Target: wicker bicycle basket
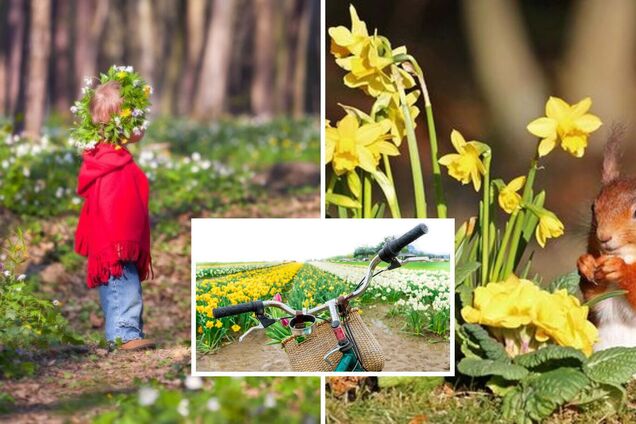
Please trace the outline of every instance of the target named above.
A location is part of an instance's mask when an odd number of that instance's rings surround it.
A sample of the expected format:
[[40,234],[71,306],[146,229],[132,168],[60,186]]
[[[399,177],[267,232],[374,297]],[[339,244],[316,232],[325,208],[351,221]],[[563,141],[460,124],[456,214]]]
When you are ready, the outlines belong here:
[[[337,352],[329,357],[330,365],[323,358],[325,354],[337,346],[337,340],[328,322],[324,321],[315,325],[311,334],[298,344],[295,337],[290,337],[282,342],[283,347],[288,355],[293,371],[312,372],[333,372],[343,353]],[[360,353],[362,364],[367,371],[382,371],[384,364],[384,355],[378,342],[362,320],[358,310],[352,310],[346,318]]]

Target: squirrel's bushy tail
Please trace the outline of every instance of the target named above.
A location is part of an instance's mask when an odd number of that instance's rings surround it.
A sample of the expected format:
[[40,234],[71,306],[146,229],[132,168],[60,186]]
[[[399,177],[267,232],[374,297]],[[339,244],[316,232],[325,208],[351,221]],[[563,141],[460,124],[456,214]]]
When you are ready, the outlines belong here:
[[606,143],[604,150],[602,169],[602,182],[604,185],[613,181],[619,177],[620,173],[620,160],[622,155],[621,142],[625,130],[624,125],[616,124],[611,127],[609,138]]

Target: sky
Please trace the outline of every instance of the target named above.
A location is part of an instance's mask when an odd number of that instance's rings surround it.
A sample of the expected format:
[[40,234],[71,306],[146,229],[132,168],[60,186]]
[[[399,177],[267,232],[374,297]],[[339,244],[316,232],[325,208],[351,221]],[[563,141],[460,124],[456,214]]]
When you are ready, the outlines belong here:
[[427,224],[429,232],[413,243],[418,250],[434,254],[451,254],[453,249],[455,228],[453,219],[326,219],[192,219],[192,257],[194,262],[247,262],[270,261],[323,259],[340,255],[350,255],[356,247],[366,245],[375,245],[388,236],[399,236],[421,223]]

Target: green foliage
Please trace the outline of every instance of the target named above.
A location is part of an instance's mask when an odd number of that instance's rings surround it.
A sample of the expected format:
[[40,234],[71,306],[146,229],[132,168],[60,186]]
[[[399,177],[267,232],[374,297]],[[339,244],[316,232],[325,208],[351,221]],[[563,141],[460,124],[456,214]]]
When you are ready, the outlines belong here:
[[[314,121],[281,119],[266,123],[236,120],[206,125],[185,120],[164,118],[153,123],[141,143],[129,147],[135,158],[150,180],[152,196],[150,204],[152,220],[162,230],[175,231],[173,217],[183,213],[192,215],[211,210],[218,212],[232,205],[239,205],[266,193],[263,187],[252,179],[255,174],[275,163],[300,160],[317,163],[320,156],[320,135]],[[77,150],[68,143],[67,131],[62,127],[55,126],[43,128],[44,135],[39,139],[30,139],[11,134],[12,128],[8,125],[0,128],[0,198],[0,205],[19,215],[45,218],[69,213],[78,215],[82,200],[75,193],[77,175],[81,162]]]
[[584,370],[588,377],[596,382],[617,385],[625,384],[631,379],[633,374],[636,373],[636,348],[618,347],[614,347],[597,352],[592,355],[584,366]]
[[558,290],[563,289],[567,290],[569,294],[574,295],[580,293],[579,286],[581,276],[575,271],[569,273],[559,276],[549,283],[547,290],[551,292],[554,292]]
[[297,424],[320,421],[320,379],[313,377],[252,377],[245,378],[217,377],[208,384],[204,383],[201,389],[184,391],[165,389],[158,387],[144,387],[136,394],[124,394],[116,397],[112,410],[103,413],[94,419],[94,424],[129,423],[213,423],[217,424],[246,422],[259,423],[285,422],[291,424]]
[[29,352],[34,349],[45,349],[58,344],[81,344],[82,340],[69,329],[67,321],[61,314],[56,302],[44,299],[34,292],[25,275],[17,275],[16,270],[19,264],[23,262],[27,256],[26,248],[20,232],[15,240],[7,239],[3,248],[8,260],[4,264],[0,264],[0,345],[0,376],[7,378],[13,378],[33,374],[37,368],[34,362],[24,361],[19,352]]
[[517,423],[529,423],[541,420],[549,416],[558,408],[570,403],[574,405],[598,405],[609,415],[616,413],[622,407],[625,396],[624,387],[636,371],[636,348],[618,347],[597,352],[588,358],[579,350],[569,347],[550,345],[516,357],[512,359],[507,356],[505,350],[480,326],[473,324],[463,324],[458,332],[462,345],[462,352],[467,356],[458,363],[458,372],[471,377],[491,377],[487,385],[496,395],[503,397],[503,416]]

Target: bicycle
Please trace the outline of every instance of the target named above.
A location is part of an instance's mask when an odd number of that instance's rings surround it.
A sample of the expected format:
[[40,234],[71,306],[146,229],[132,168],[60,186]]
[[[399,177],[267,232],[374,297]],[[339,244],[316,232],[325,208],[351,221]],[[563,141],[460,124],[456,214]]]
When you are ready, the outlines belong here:
[[[398,268],[408,263],[426,260],[422,257],[410,257],[403,259],[398,258],[400,251],[426,233],[428,229],[425,224],[420,224],[398,238],[387,242],[369,263],[366,274],[350,294],[329,300],[322,304],[310,309],[297,310],[282,302],[271,300],[260,300],[213,309],[213,317],[220,318],[248,313],[254,313],[260,324],[249,329],[238,339],[240,343],[251,331],[262,330],[283,319],[288,319],[292,337],[287,340],[302,338],[302,343],[288,347],[283,343],[295,371],[325,371],[348,372],[381,371],[384,364],[384,358],[380,347],[355,310],[351,308],[350,301],[360,296],[366,291],[374,277],[383,272]],[[292,316],[272,318],[265,313],[265,308],[279,308]],[[389,264],[387,268],[374,272],[381,261]],[[317,324],[318,319],[330,324],[331,333],[324,329],[323,323]],[[330,357],[337,354],[341,355],[337,362],[331,362]],[[328,310],[329,318],[323,318],[317,314]],[[300,355],[293,357],[289,350]],[[333,347],[333,337],[337,343]]]

